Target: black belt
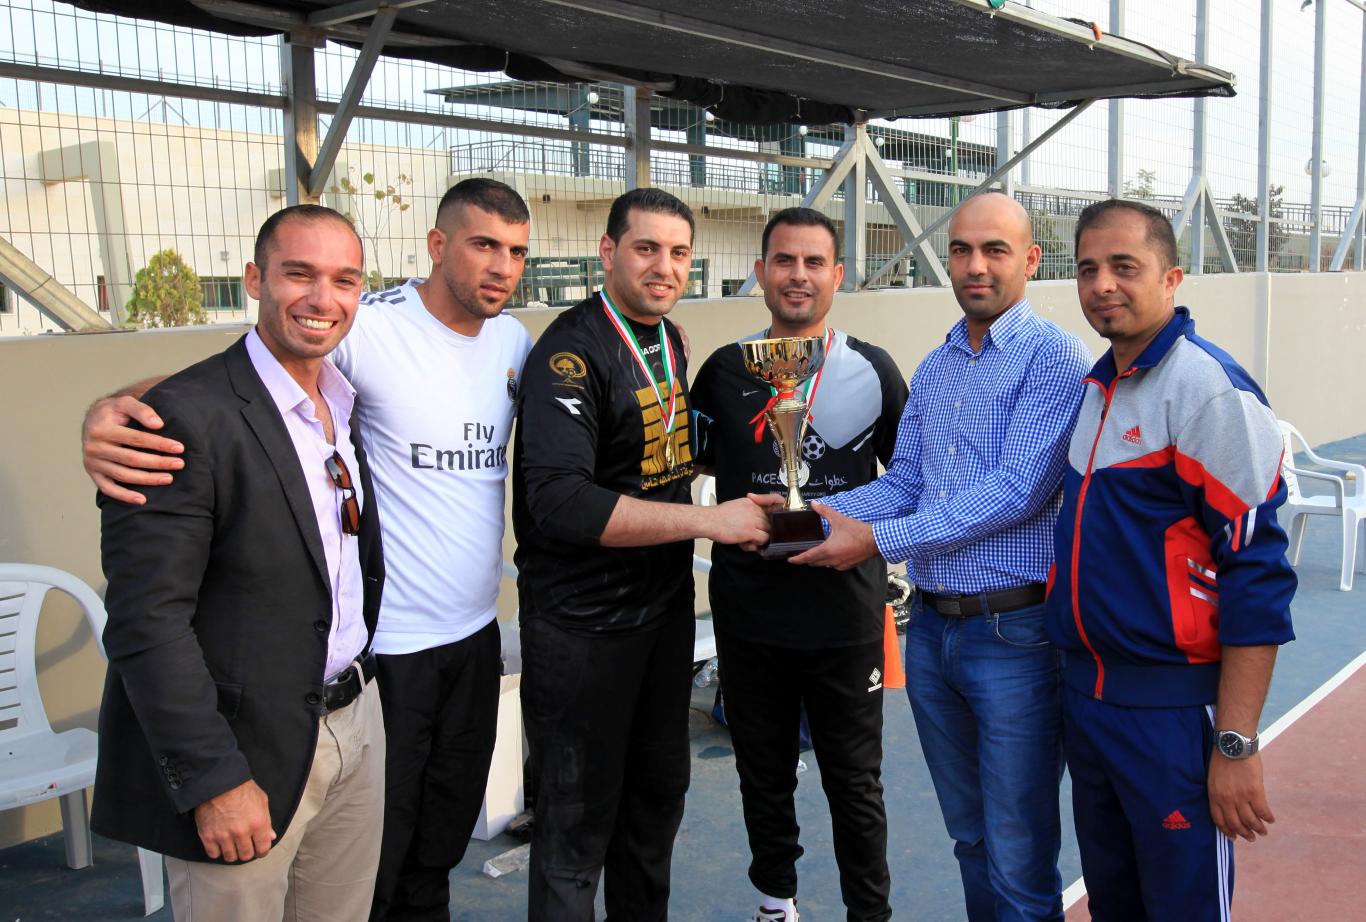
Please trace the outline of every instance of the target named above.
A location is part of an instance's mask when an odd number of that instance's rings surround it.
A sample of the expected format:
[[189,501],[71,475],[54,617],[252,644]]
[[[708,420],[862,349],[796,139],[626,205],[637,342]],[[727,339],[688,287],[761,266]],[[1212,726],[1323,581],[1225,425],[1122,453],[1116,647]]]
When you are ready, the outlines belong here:
[[[374,677],[376,670],[375,654],[371,651],[367,651],[361,655],[341,673],[324,686],[322,705],[323,713],[330,713],[341,709],[352,703],[362,691],[365,682],[369,682]],[[364,678],[363,682],[355,667],[358,663]]]
[[975,595],[948,595],[932,593],[917,586],[926,606],[947,617],[964,618],[982,615],[986,609],[998,614],[1040,604],[1045,600],[1046,588],[1044,584],[1029,584],[1025,586]]

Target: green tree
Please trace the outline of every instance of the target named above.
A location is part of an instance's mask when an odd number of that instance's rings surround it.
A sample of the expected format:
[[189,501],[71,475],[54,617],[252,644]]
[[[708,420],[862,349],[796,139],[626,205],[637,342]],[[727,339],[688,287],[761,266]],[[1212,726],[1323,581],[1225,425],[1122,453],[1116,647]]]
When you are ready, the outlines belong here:
[[202,305],[202,291],[198,277],[175,249],[167,249],[153,255],[146,266],[136,273],[131,297],[126,306],[128,324],[148,328],[199,325],[209,323],[209,317]]
[[[1227,231],[1230,243],[1240,263],[1250,267],[1255,261],[1257,227],[1260,222],[1256,220],[1234,218],[1229,220]],[[1268,238],[1268,265],[1274,268],[1278,257],[1289,238],[1289,233],[1281,223],[1274,221],[1269,225]],[[1235,194],[1229,204],[1229,211],[1260,215],[1260,199],[1246,197],[1240,194]],[[1283,217],[1283,186],[1270,185],[1268,214],[1273,219]]]
[[[344,214],[371,249],[370,271],[366,273],[367,288],[379,290],[385,287],[380,257],[380,243],[394,215],[410,210],[411,203],[404,200],[403,189],[412,185],[412,178],[405,174],[398,174],[393,183],[380,186],[373,172],[365,172],[355,182],[349,172],[328,189],[333,198],[332,205]],[[363,206],[371,201],[376,203],[368,209]]]
[[1028,211],[1035,241],[1041,249],[1041,258],[1039,267],[1034,277],[1038,280],[1069,278],[1074,275],[1074,267],[1071,237],[1060,228],[1058,220],[1041,208]]
[[1156,172],[1152,170],[1139,169],[1135,180],[1126,180],[1123,186],[1123,195],[1126,199],[1149,200],[1154,197],[1155,191]]

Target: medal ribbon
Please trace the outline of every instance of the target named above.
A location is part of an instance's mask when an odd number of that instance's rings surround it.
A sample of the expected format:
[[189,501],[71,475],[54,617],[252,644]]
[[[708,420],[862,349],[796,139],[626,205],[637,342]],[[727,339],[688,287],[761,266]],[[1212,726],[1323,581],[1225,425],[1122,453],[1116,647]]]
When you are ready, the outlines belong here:
[[[749,422],[755,426],[755,444],[761,443],[766,423],[766,415],[779,399],[785,399],[794,395],[796,390],[780,392],[770,384],[771,397],[764,407]],[[811,409],[814,402],[814,396],[824,369],[824,362],[814,377],[807,382],[804,400],[807,406],[806,420],[809,422],[814,417]],[[826,338],[825,354],[827,361],[834,341],[835,330],[829,327]]]
[[[661,412],[665,411],[664,391],[655,377],[633,332],[612,302],[604,286],[600,293],[605,313],[622,339],[629,345],[638,364],[653,387]],[[667,414],[662,421],[665,426],[664,444],[670,444],[676,421],[675,415],[679,390],[674,371],[675,364],[672,343],[667,334],[665,322],[662,317],[659,325],[661,344],[661,359],[665,378],[664,385],[668,390],[668,403]]]

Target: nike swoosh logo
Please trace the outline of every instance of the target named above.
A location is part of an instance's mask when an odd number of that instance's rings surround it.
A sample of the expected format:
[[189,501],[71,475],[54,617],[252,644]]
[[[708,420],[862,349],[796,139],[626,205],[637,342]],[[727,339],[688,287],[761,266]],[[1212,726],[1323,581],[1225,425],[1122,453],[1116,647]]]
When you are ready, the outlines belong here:
[[758,393],[758,390],[743,390],[742,388],[741,396],[744,397],[750,396]]

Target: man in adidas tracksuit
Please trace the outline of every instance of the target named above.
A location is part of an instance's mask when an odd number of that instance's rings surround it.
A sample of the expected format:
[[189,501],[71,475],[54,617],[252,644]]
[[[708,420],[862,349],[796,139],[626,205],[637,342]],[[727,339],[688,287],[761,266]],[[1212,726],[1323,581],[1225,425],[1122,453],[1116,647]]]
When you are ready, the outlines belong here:
[[1081,213],[1076,229],[1077,279],[1082,309],[1093,328],[1113,345],[1090,372],[1072,439],[1055,539],[1056,563],[1047,604],[1047,634],[1064,652],[1064,746],[1072,778],[1075,821],[1092,917],[1096,920],[1227,920],[1233,884],[1231,837],[1265,835],[1273,816],[1266,799],[1257,747],[1257,724],[1279,645],[1293,639],[1288,606],[1296,586],[1275,512],[1287,495],[1280,474],[1282,443],[1276,420],[1259,388],[1229,355],[1198,336],[1187,308],[1174,308],[1174,294],[1183,277],[1170,224],[1160,212],[1134,203],[1113,200],[1094,204]]

